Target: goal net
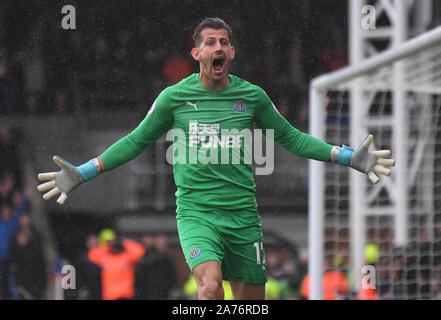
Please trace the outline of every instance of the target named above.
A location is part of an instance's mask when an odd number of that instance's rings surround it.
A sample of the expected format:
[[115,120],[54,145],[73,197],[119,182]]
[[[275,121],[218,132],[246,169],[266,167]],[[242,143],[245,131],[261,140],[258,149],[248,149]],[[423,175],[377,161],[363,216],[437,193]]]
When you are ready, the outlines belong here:
[[329,269],[338,270],[344,273],[350,290],[337,293],[342,298],[356,299],[368,289],[380,299],[441,299],[441,28],[436,28],[395,48],[386,51],[366,60],[362,63],[320,77],[311,82],[310,97],[310,133],[334,145],[346,144],[356,148],[369,133],[374,135],[373,149],[391,149],[393,157],[397,162],[390,177],[381,176],[379,183],[373,185],[365,175],[338,165],[310,161],[309,184],[309,272],[311,276],[311,299],[323,299],[322,278]]

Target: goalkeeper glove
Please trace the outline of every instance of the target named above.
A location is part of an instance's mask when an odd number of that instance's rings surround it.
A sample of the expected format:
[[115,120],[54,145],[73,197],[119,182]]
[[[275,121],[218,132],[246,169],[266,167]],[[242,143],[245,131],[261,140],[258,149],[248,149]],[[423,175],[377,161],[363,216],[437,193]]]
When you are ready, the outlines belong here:
[[60,197],[57,199],[57,203],[63,204],[67,198],[67,194],[84,182],[89,181],[99,175],[99,164],[97,159],[95,158],[84,164],[77,167],[64,160],[64,159],[58,156],[54,156],[53,159],[56,164],[61,168],[61,171],[55,172],[42,173],[38,174],[38,179],[41,181],[49,181],[42,184],[38,185],[37,190],[43,192],[52,189],[43,195],[43,199],[48,200],[57,194],[61,193]]
[[391,174],[391,170],[384,166],[395,166],[395,160],[389,158],[391,154],[390,150],[384,150],[369,152],[369,147],[373,140],[373,136],[369,135],[361,145],[355,150],[344,145],[342,147],[334,146],[331,152],[331,160],[335,163],[346,166],[349,166],[360,172],[367,174],[372,183],[376,184],[380,180],[376,174],[382,174],[388,176]]

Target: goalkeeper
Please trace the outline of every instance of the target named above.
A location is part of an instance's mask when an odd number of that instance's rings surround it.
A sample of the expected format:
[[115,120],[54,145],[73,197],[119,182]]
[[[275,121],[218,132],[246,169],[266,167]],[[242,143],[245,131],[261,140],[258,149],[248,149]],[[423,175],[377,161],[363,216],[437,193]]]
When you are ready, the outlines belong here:
[[[42,173],[38,175],[39,180],[46,182],[38,186],[38,190],[45,193],[42,197],[47,200],[58,194],[58,203],[63,204],[73,189],[106,171],[112,170],[135,158],[169,129],[185,133],[183,143],[189,155],[191,149],[215,151],[221,148],[240,148],[243,161],[244,143],[223,143],[222,131],[235,129],[239,130],[250,129],[255,125],[264,130],[273,130],[275,140],[293,154],[318,161],[330,161],[340,165],[349,166],[368,175],[371,182],[378,182],[377,173],[389,175],[390,171],[385,166],[394,166],[394,160],[385,158],[390,157],[390,151],[368,152],[373,136],[368,136],[358,149],[333,146],[297,130],[279,114],[272,102],[262,89],[229,73],[230,65],[235,56],[235,51],[230,42],[232,34],[230,27],[219,18],[207,18],[195,29],[193,37],[195,45],[190,54],[200,64],[200,73],[192,75],[178,83],[163,90],[154,102],[145,118],[135,130],[112,145],[104,153],[84,164],[77,167],[57,156],[53,159],[62,170],[58,172]],[[262,231],[256,203],[252,165],[241,162],[237,164],[206,163],[189,161],[174,162],[174,177],[176,186],[177,224],[181,247],[187,262],[196,280],[199,299],[223,299],[222,280],[229,280],[235,299],[265,299],[266,267],[262,239]]]

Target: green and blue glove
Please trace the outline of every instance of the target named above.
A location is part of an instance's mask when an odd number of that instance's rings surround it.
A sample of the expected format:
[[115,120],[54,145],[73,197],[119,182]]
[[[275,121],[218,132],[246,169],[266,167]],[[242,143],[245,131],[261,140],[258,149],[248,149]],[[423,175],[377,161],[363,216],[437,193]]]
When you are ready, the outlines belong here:
[[331,160],[335,163],[346,166],[349,166],[360,172],[367,174],[371,182],[375,184],[379,181],[377,174],[382,174],[388,176],[391,174],[391,170],[385,167],[393,167],[395,164],[395,160],[390,158],[391,154],[390,150],[369,151],[368,149],[373,141],[373,136],[369,135],[361,145],[355,150],[344,145],[341,147],[335,146],[331,152]]
[[62,193],[57,200],[57,203],[62,204],[66,201],[67,195],[85,181],[90,181],[100,174],[98,159],[95,158],[82,165],[77,167],[58,156],[54,156],[53,159],[56,164],[61,168],[61,171],[55,172],[42,173],[38,174],[38,179],[41,181],[49,181],[42,184],[38,185],[37,190],[41,192],[47,192],[43,195],[43,199],[48,200],[60,193]]

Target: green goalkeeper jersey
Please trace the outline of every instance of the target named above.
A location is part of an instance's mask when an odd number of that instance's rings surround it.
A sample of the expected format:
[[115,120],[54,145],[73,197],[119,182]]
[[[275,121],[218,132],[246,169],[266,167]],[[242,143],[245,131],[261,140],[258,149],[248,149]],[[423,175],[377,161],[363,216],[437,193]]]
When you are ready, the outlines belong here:
[[159,94],[145,118],[135,130],[115,143],[100,156],[108,171],[133,159],[169,130],[173,128],[174,142],[174,159],[173,166],[175,183],[177,187],[176,196],[178,210],[195,210],[215,208],[230,210],[252,208],[256,208],[255,189],[252,164],[247,155],[249,143],[247,135],[254,127],[265,130],[271,129],[275,140],[290,152],[303,157],[328,162],[332,146],[294,128],[277,110],[265,92],[261,88],[233,75],[229,75],[230,83],[228,87],[222,90],[206,90],[199,80],[199,74],[194,74],[175,85],[168,87]]

